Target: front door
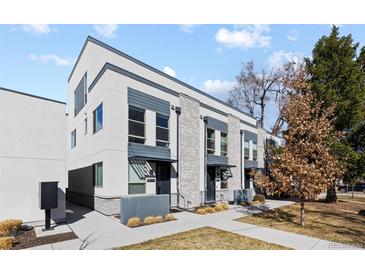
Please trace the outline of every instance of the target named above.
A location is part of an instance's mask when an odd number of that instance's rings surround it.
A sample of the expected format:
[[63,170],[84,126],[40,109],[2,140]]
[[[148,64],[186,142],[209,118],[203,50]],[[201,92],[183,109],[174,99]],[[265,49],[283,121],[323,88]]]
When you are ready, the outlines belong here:
[[170,194],[170,180],[171,164],[169,163],[156,163],[156,194]]
[[216,191],[215,174],[215,167],[207,167],[207,199],[206,197],[207,202],[215,202]]

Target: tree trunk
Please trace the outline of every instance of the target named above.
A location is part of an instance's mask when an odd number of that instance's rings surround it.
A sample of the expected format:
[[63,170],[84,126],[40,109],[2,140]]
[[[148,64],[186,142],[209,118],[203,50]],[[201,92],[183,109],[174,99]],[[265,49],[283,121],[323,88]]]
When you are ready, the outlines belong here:
[[329,203],[333,203],[337,202],[336,188],[336,184],[334,183],[333,183],[327,187],[326,202]]
[[354,199],[354,182],[352,185],[352,199]]
[[304,203],[305,202],[301,202],[300,206],[301,205],[300,211],[301,213],[301,225],[303,226],[305,225],[304,220],[305,216]]

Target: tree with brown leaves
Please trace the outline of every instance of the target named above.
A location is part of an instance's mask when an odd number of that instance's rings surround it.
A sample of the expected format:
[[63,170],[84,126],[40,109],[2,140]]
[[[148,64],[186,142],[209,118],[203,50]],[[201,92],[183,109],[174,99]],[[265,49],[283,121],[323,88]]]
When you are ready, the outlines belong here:
[[304,225],[304,205],[305,201],[313,200],[330,185],[341,177],[342,169],[335,157],[331,153],[331,149],[332,142],[336,142],[338,134],[334,131],[333,125],[330,120],[332,116],[334,107],[323,108],[323,104],[314,99],[314,95],[310,93],[303,94],[299,92],[290,96],[281,111],[281,116],[286,125],[286,129],[282,132],[284,141],[283,146],[274,152],[269,150],[268,157],[268,165],[271,176],[267,176],[260,172],[255,172],[254,176],[257,183],[265,188],[268,195],[275,195],[286,194],[299,199],[301,206],[301,224]]

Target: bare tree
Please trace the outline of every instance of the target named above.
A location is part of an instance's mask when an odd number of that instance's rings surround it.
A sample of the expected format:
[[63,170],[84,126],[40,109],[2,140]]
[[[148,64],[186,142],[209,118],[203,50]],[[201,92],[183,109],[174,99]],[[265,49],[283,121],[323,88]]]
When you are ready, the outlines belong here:
[[237,84],[229,93],[229,99],[226,101],[234,107],[239,109],[248,111],[249,114],[253,116],[258,117],[260,125],[264,127],[265,109],[268,102],[273,99],[278,100],[283,92],[282,78],[283,74],[283,69],[272,68],[270,71],[263,70],[259,73],[255,71],[253,60],[245,64],[236,78]]

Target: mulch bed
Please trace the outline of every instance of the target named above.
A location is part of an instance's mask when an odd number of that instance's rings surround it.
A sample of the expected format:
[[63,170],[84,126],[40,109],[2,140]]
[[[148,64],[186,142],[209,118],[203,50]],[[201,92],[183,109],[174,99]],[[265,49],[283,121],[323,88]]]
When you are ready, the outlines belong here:
[[21,230],[17,231],[15,235],[14,236],[14,245],[12,249],[16,250],[28,248],[47,244],[55,243],[68,240],[76,239],[78,238],[74,232],[71,232],[54,235],[40,237],[36,237],[36,234],[34,228],[32,230],[26,231]]

